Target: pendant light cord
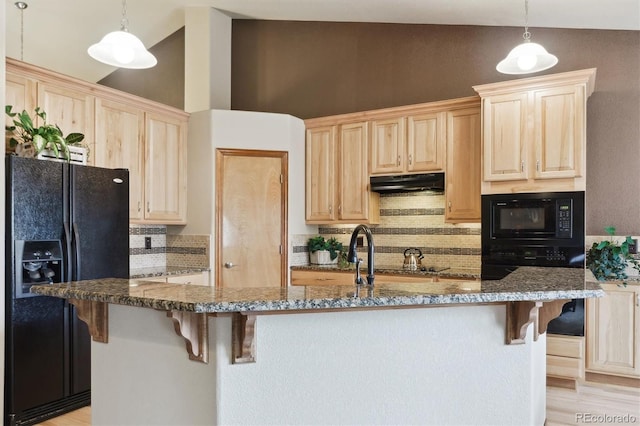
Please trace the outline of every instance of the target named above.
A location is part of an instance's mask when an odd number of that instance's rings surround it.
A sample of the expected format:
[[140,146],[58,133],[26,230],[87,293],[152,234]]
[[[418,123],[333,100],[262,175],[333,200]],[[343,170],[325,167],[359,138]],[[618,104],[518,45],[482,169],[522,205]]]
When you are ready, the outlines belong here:
[[525,42],[529,42],[531,37],[531,33],[528,30],[528,0],[525,0],[525,30],[523,34],[523,38]]
[[126,0],[122,0],[122,12],[121,27],[121,31],[129,32],[128,31],[128,20],[126,16],[127,9],[126,4]]
[[20,9],[21,18],[20,47],[20,60],[22,61],[24,60],[23,56],[24,52],[24,11],[28,6],[26,2],[19,1],[15,3],[15,5],[18,9]]

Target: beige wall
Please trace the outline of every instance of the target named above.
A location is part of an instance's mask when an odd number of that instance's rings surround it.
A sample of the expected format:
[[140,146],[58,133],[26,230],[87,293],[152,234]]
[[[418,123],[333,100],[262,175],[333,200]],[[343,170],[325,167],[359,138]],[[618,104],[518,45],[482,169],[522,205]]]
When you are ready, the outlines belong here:
[[[521,39],[523,28],[384,24],[234,20],[232,38],[232,108],[286,113],[305,118],[473,95],[472,85],[514,79],[496,72],[495,66]],[[606,225],[616,226],[619,234],[638,234],[640,226],[640,32],[532,28],[532,40],[542,44],[560,59],[557,66],[541,74],[597,67],[595,92],[588,102],[587,234],[600,235]]]

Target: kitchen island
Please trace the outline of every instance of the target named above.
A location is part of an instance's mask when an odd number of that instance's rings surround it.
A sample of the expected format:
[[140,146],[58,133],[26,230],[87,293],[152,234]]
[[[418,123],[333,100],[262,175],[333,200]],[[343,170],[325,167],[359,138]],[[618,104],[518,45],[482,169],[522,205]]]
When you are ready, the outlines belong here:
[[302,286],[282,288],[217,289],[201,286],[155,283],[142,280],[106,279],[33,287],[32,292],[69,299],[89,324],[92,335],[92,424],[400,424],[543,424],[545,412],[545,328],[548,321],[559,313],[564,299],[598,297],[604,294],[597,283],[586,279],[581,269],[522,267],[502,280],[378,285],[371,291],[363,288],[355,298],[355,286]]

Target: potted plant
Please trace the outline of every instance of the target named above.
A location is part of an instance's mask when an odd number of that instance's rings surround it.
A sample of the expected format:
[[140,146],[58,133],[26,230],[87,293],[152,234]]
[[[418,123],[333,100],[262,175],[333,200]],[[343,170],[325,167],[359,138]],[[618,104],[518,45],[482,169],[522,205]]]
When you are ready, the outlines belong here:
[[310,256],[310,264],[337,264],[339,255],[343,249],[343,245],[333,237],[327,240],[322,236],[316,236],[309,239],[307,244]]
[[[608,280],[620,280],[625,281],[628,277],[626,270],[630,263],[636,270],[640,271],[640,264],[629,252],[629,247],[635,244],[634,240],[628,235],[623,242],[618,243],[612,240],[605,240],[593,243],[592,247],[588,250],[586,258],[586,265],[592,272],[597,279],[601,281]],[[609,226],[604,229],[611,236],[615,235],[615,227]]]
[[5,113],[13,119],[13,125],[9,126],[5,126],[5,130],[13,133],[9,140],[10,147],[15,149],[17,155],[25,157],[37,157],[41,152],[51,151],[48,153],[57,158],[63,158],[68,161],[70,160],[70,147],[80,147],[86,150],[88,148],[80,143],[84,140],[84,135],[80,133],[71,133],[64,137],[60,128],[56,125],[47,123],[46,114],[43,110],[38,107],[35,108],[35,115],[40,118],[43,123],[39,126],[35,126],[34,121],[24,109],[21,113],[12,111],[12,105],[5,105]]

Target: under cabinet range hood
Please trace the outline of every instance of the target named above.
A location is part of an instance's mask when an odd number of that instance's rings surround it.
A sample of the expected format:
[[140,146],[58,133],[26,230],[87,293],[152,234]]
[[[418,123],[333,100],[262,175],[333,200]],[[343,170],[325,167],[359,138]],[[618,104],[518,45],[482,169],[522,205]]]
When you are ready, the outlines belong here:
[[370,179],[370,189],[375,192],[382,193],[395,193],[404,192],[423,191],[444,192],[444,172],[438,173],[417,174],[407,175],[383,176],[372,176]]

